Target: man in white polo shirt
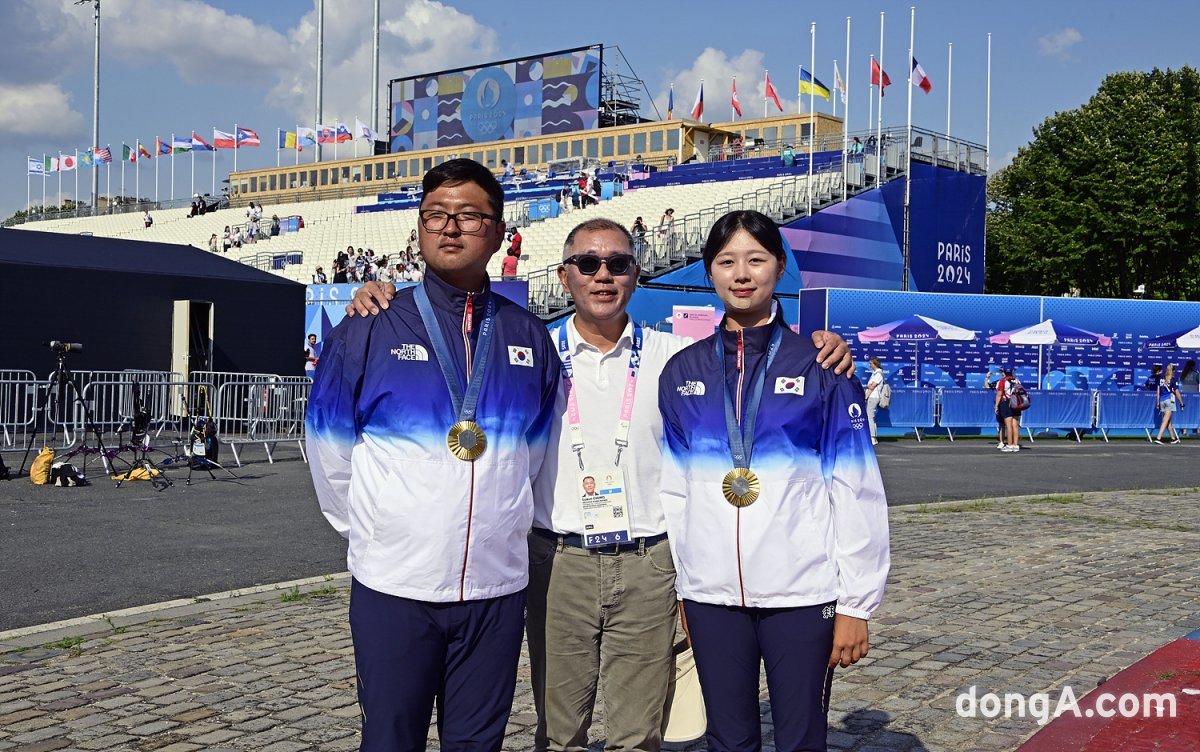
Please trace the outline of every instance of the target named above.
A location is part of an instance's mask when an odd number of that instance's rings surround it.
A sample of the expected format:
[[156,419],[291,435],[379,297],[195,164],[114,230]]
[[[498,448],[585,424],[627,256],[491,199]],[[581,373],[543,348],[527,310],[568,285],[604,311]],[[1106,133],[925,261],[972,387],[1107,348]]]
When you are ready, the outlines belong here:
[[[603,680],[607,750],[660,750],[664,708],[671,675],[676,616],[675,576],[659,494],[662,428],[657,401],[659,375],[670,358],[692,340],[637,326],[625,312],[640,272],[632,252],[633,240],[626,228],[608,219],[592,219],[577,226],[567,237],[559,277],[575,303],[576,313],[549,333],[564,368],[543,468],[534,482],[534,523],[529,539],[530,577],[526,620],[537,722],[535,750],[585,750],[599,683]],[[820,331],[813,336],[824,364],[853,367],[849,350],[838,336]],[[372,295],[384,306],[395,290],[368,283],[353,301],[359,314],[378,313]]]

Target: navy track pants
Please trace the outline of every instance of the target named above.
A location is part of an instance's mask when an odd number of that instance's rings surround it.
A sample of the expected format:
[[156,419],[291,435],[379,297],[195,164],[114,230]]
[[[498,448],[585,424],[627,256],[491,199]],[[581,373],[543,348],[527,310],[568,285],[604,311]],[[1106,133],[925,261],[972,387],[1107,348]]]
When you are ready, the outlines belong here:
[[777,752],[826,751],[828,698],[834,671],[827,667],[833,644],[833,603],[793,608],[750,608],[704,604],[685,599],[684,606],[708,720],[706,739],[709,752],[758,752],[762,745],[759,708],[760,664],[765,663],[775,738]]
[[524,624],[525,591],[490,599],[463,602],[435,603],[405,599],[372,590],[355,580],[351,589],[350,618],[358,681],[358,696],[363,718],[361,750],[365,752],[414,752],[425,750],[432,712],[436,703],[438,732],[443,752],[500,752],[512,704]]

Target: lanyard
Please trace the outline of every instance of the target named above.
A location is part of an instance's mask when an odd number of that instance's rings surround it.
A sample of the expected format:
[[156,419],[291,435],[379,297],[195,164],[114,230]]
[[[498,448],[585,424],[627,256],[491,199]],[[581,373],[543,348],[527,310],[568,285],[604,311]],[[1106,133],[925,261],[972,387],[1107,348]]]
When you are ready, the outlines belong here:
[[[730,449],[735,468],[749,468],[753,447],[755,423],[768,371],[778,351],[782,338],[782,329],[775,323],[771,337],[766,361],[753,386],[749,403],[743,417],[743,424],[739,425],[726,379],[726,361],[723,350],[723,338],[719,332],[714,338],[717,358],[720,364],[722,377],[721,384],[724,397],[724,410]],[[738,352],[738,370],[743,368],[743,352],[741,340],[739,337]]]
[[[469,379],[465,395],[455,372],[448,345],[437,321],[424,284],[416,286],[414,297],[423,323],[429,337],[446,383],[458,421],[474,421],[478,399],[491,350],[490,346],[494,329],[495,302],[493,296],[489,295],[484,318],[481,324],[476,349],[478,360],[473,370],[468,367]],[[473,324],[468,320],[468,328]]]
[[[562,366],[562,380],[567,403],[567,415],[573,451],[576,453],[581,471],[584,467],[582,453],[584,443],[577,396],[574,386],[574,373],[567,332],[569,321],[559,329],[559,353]],[[617,449],[615,465],[619,465],[622,450],[628,445],[634,399],[636,391],[643,337],[642,327],[634,322],[633,327],[633,341],[615,441]]]

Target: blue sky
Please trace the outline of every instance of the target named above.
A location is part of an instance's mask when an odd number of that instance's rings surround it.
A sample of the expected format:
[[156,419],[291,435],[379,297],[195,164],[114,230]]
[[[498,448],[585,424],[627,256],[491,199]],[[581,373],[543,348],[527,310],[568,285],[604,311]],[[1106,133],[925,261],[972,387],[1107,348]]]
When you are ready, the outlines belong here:
[[[850,126],[866,128],[868,55],[878,53],[881,11],[886,13],[884,66],[895,83],[885,100],[884,122],[904,123],[910,2],[807,3],[767,0],[745,5],[697,0],[688,3],[608,0],[604,3],[383,0],[381,80],[595,43],[618,46],[661,108],[674,81],[677,112],[689,109],[699,78],[704,77],[708,119],[729,117],[729,79],[737,74],[740,100],[747,115],[762,113],[762,71],[767,68],[787,107],[796,107],[797,64],[809,65],[809,23],[817,22],[816,76],[831,85],[834,58],[845,72],[845,17],[851,16]],[[315,104],[315,1],[309,0],[103,0],[100,143],[114,146],[197,131],[207,140],[214,126],[231,131],[235,122],[258,130],[265,146],[239,151],[239,167],[275,164],[275,130],[311,120]],[[1195,65],[1194,29],[1200,19],[1200,5],[1188,2],[1030,1],[991,2],[927,0],[916,5],[916,56],[934,84],[932,94],[914,93],[914,124],[942,132],[946,126],[947,42],[954,44],[952,133],[980,143],[984,142],[986,33],[993,33],[992,106],[993,166],[1005,164],[1046,116],[1086,102],[1109,72]],[[86,147],[91,132],[92,40],[91,9],[66,0],[5,0],[0,6],[0,162],[8,178],[0,183],[0,217],[25,205],[25,157]],[[326,0],[325,120],[367,118],[370,104],[372,0]],[[176,161],[176,196],[188,196],[191,176],[189,159]],[[197,188],[211,186],[211,161],[197,157]],[[141,195],[153,196],[153,162],[142,166]],[[169,158],[159,163],[160,197],[168,198]],[[233,166],[230,151],[218,160],[218,181]],[[74,175],[65,174],[64,196],[74,196]],[[380,94],[381,128],[386,126],[386,89]],[[133,193],[133,167],[126,165],[126,194]],[[81,195],[85,195],[90,172],[79,173]],[[41,178],[32,188],[35,203],[41,200]],[[119,186],[119,170],[112,169],[113,191]],[[58,186],[55,176],[47,184],[51,196]]]

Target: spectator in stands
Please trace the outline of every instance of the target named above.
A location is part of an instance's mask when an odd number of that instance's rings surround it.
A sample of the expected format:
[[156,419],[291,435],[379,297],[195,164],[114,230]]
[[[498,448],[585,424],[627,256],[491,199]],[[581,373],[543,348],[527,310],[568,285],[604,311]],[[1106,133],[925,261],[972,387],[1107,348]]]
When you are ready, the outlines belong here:
[[197,216],[198,212],[198,207],[197,203],[194,199],[191,203],[190,213],[188,214],[189,218]]
[[210,252],[217,253],[220,249],[220,241],[216,233],[211,235],[208,248],[209,248]]
[[559,190],[557,197],[560,208],[560,214],[564,215],[569,214],[571,209],[570,200],[570,193],[567,187],[565,186]]
[[1019,452],[1020,424],[1020,413],[1012,409],[1010,400],[1015,388],[1021,382],[1015,377],[1012,366],[1004,366],[1003,371],[1003,376],[997,385],[995,403],[995,411],[998,417],[1003,421],[1005,438],[1001,451],[1008,452]]
[[423,281],[425,276],[424,274],[422,265],[418,262],[414,261],[412,264],[412,268],[410,274],[413,282],[419,282]]
[[665,243],[669,246],[674,236],[673,228],[674,216],[674,208],[668,208],[664,213],[660,219],[658,230],[659,237],[663,239]]
[[503,174],[504,179],[509,180],[513,177],[513,168],[511,164],[506,161],[508,160],[502,160]]
[[344,284],[348,282],[348,261],[343,255],[339,255],[334,264],[333,269],[334,274],[333,279],[333,284]]
[[410,233],[408,240],[408,244],[410,248],[414,248],[418,245],[418,241],[417,230],[413,229]]
[[869,360],[871,374],[865,388],[866,404],[866,409],[872,444],[877,445],[876,413],[878,409],[883,386],[886,380],[886,375],[881,366],[880,358],[874,357]]
[[249,222],[246,226],[244,236],[244,241],[249,244],[257,243],[257,224],[253,222]]
[[307,341],[305,347],[305,375],[312,379],[315,375],[320,352],[320,346],[317,340],[316,334],[308,334]]
[[230,226],[225,226],[223,233],[223,252],[227,253],[232,245],[232,234]]
[[602,197],[602,184],[599,175],[599,169],[593,173],[591,184],[593,200],[598,204]]
[[646,247],[646,243],[645,238],[648,230],[641,216],[638,216],[630,230],[633,241],[633,251],[635,256],[640,258]]
[[507,253],[501,264],[502,276],[502,280],[511,280],[516,278],[520,253],[512,248],[510,248]]
[[313,276],[313,284],[327,284],[328,280],[326,275],[324,272],[322,267],[318,266]]
[[734,138],[731,150],[732,158],[737,159],[742,156],[744,149],[744,139],[739,135]]
[[570,186],[571,203],[573,209],[581,209],[581,190],[578,181],[571,181]]
[[1176,377],[1175,365],[1171,363],[1166,365],[1165,369],[1156,386],[1156,392],[1159,408],[1162,415],[1161,423],[1154,443],[1161,444],[1164,433],[1168,434],[1173,444],[1180,444],[1180,438],[1173,426],[1173,417],[1176,410],[1182,411],[1184,407],[1179,381]]
[[241,248],[245,241],[245,237],[243,233],[243,229],[240,225],[234,228],[232,239],[234,248]]
[[276,215],[273,215],[271,220],[270,233],[271,238],[280,235],[281,223],[280,218]]
[[852,140],[849,150],[850,154],[859,154],[863,153],[864,149],[863,143],[859,137],[855,136]]
[[143,220],[145,229],[148,229],[153,225],[153,219],[148,210],[144,212]]
[[516,257],[520,257],[522,253],[522,237],[519,228],[514,228],[510,240],[510,251],[515,253]]

